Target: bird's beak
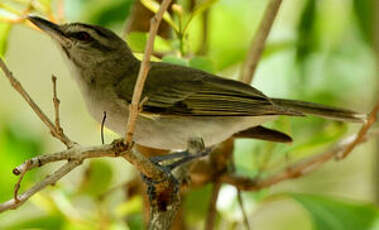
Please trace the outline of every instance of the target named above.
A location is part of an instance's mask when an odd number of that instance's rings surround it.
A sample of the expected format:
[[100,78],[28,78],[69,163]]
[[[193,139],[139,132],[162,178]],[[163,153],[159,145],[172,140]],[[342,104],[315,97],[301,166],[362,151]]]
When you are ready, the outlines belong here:
[[62,46],[67,47],[71,46],[71,40],[64,34],[59,25],[49,21],[37,16],[28,16],[27,19],[39,28],[50,36],[55,40],[59,42]]

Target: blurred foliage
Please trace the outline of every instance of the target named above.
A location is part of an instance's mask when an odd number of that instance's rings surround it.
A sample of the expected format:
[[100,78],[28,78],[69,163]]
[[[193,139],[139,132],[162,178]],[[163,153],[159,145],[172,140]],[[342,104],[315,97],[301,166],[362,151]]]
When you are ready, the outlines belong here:
[[118,25],[122,25],[129,14],[131,7],[135,0],[122,0],[104,1],[82,0],[65,0],[65,12],[67,12],[67,19],[79,19],[82,21],[108,27]]
[[300,18],[298,28],[298,32],[296,60],[299,62],[304,61],[307,57],[309,55],[317,48],[317,34],[315,34],[316,9],[316,0],[306,0],[305,6]]
[[372,22],[374,21],[374,14],[372,10],[375,6],[374,5],[374,1],[376,0],[354,0],[354,11],[357,17],[357,19],[359,26],[358,28],[361,30],[361,34],[364,39],[369,43],[371,44],[373,41],[374,32],[373,31],[374,26],[372,26]]
[[[28,130],[20,123],[16,123],[8,121],[5,126],[0,126],[0,162],[2,162],[0,169],[0,175],[8,175],[12,172],[13,168],[22,162],[26,159],[31,158],[37,155],[42,153],[43,148],[41,142],[39,141],[40,137]],[[16,176],[11,175],[9,176],[0,176],[0,203],[6,200],[13,195],[13,187],[17,180]],[[34,182],[37,178],[35,176],[36,172],[32,171],[26,175],[23,181],[23,185],[27,186]]]
[[314,195],[298,194],[290,194],[290,196],[300,203],[305,209],[307,209],[313,221],[315,230],[354,230],[358,229],[363,230],[373,230],[378,228],[379,212],[377,208],[370,204],[366,204],[354,203],[350,201],[342,200]]
[[[268,95],[294,98],[332,105],[367,110],[375,90],[375,60],[371,46],[374,32],[374,0],[354,0],[350,1],[330,0],[298,0],[284,2],[267,43],[254,84]],[[168,40],[157,35],[154,46],[154,60],[182,65],[233,78],[237,75],[268,1],[234,0],[178,0],[171,10],[165,14],[164,19],[172,27],[172,35]],[[90,161],[82,167],[82,171],[67,175],[68,182],[63,182],[36,195],[22,208],[16,211],[23,218],[7,213],[0,217],[0,229],[144,229],[143,214],[144,203],[142,195],[128,194],[123,187],[114,188],[120,179],[124,180],[125,175],[119,175],[115,163],[102,159]],[[264,177],[286,168],[290,164],[321,152],[341,138],[351,133],[355,127],[337,122],[316,118],[292,118],[282,117],[266,125],[289,134],[296,140],[292,145],[285,145],[253,140],[236,140],[234,156],[237,174],[253,177]],[[332,230],[372,230],[379,228],[373,224],[379,223],[378,208],[373,205],[317,195],[290,193],[286,197],[294,200],[306,210],[313,224],[313,229]],[[4,115],[0,112],[0,203],[13,196],[13,186],[18,178],[9,174],[13,168],[25,160],[41,153],[47,141],[27,128],[20,118],[11,120],[11,115]],[[134,3],[138,0],[64,0],[64,21],[80,21],[108,27],[122,35]],[[60,19],[58,13],[60,0],[1,0],[0,5],[0,56],[6,55],[7,45],[13,42],[8,37],[25,13],[35,13],[56,21]],[[184,205],[185,219],[189,229],[201,229],[207,212],[212,186],[208,185],[190,190],[185,197]],[[219,195],[217,223],[221,229],[241,229],[242,220],[235,189],[230,186],[223,186]],[[267,189],[257,192],[244,193],[243,198],[249,218],[261,210],[256,207],[265,207],[265,201],[275,196],[271,190]],[[146,47],[147,31],[130,32],[125,39],[139,58]],[[41,178],[44,171],[34,170],[26,175],[21,188],[26,189]],[[159,5],[155,0],[139,0],[150,12],[156,12]],[[289,192],[301,192],[301,186],[312,187],[313,180],[304,185],[293,184]],[[335,192],[330,187],[323,187],[314,193],[330,192],[339,196],[346,195]],[[273,229],[297,229],[292,226],[277,226]],[[374,201],[368,195],[360,200]],[[352,189],[347,185],[343,188],[348,192]],[[266,222],[276,222],[267,217]],[[355,186],[362,186],[360,180]],[[102,197],[110,191],[109,195]]]
[[7,36],[10,30],[11,26],[12,25],[5,23],[1,23],[0,21],[0,56],[1,58],[4,54],[6,50],[7,42]]
[[108,191],[110,188],[113,173],[111,168],[108,162],[101,160],[96,159],[91,161],[90,162],[85,172],[85,174],[79,187],[79,191],[89,195],[95,196],[99,196]]

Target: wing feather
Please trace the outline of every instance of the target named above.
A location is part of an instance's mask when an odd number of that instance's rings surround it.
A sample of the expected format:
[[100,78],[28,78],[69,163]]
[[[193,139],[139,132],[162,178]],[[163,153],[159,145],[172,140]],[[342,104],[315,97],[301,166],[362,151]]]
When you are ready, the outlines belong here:
[[[202,71],[175,65],[164,63],[152,63],[143,93],[143,97],[148,97],[148,101],[144,104],[143,111],[167,115],[209,116],[249,116],[270,115],[291,114],[289,115],[299,114],[294,112],[285,110],[273,104],[270,99],[258,90],[246,84],[239,82],[222,78]],[[131,103],[132,94],[136,79],[130,76],[124,78],[118,86],[117,90],[118,96]]]

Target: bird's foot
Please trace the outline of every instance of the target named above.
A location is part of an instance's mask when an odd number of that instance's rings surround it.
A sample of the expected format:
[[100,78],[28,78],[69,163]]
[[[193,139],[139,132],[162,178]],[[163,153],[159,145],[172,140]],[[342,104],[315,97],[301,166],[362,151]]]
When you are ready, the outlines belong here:
[[205,148],[205,146],[202,138],[190,138],[187,143],[187,150],[173,153],[165,155],[153,157],[149,159],[154,163],[159,164],[160,166],[164,166],[160,164],[166,161],[170,161],[170,163],[164,165],[167,169],[171,171],[177,167],[187,163],[193,160],[206,156],[211,152],[211,148]]
[[[178,193],[180,185],[186,180],[188,171],[184,165],[187,164],[193,160],[207,155],[211,152],[211,148],[205,148],[204,141],[200,138],[193,138],[188,141],[188,147],[186,151],[176,152],[171,154],[149,158],[165,175],[163,178],[158,180],[150,178],[142,174],[142,179],[147,186],[147,192],[150,202],[156,202],[159,207],[166,207],[167,201],[173,198],[172,195]],[[184,166],[185,167],[177,168],[180,166]],[[174,169],[179,168],[176,170]]]

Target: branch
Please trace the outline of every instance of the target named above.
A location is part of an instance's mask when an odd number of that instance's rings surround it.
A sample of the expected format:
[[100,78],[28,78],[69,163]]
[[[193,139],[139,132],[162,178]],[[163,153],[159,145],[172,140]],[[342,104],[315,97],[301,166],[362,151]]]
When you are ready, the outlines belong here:
[[357,145],[362,142],[371,126],[377,121],[377,114],[379,110],[379,100],[378,100],[375,107],[374,108],[369,114],[367,122],[363,125],[358,134],[356,138],[346,149],[339,157],[339,159],[343,159],[347,157],[356,146]]
[[179,186],[175,184],[175,182],[171,180],[170,187],[165,188],[164,192],[159,191],[158,195],[160,196],[160,201],[167,199],[168,203],[164,203],[164,210],[160,205],[162,204],[152,202],[150,201],[151,205],[150,206],[150,217],[148,230],[165,230],[170,229],[177,214],[180,204]]
[[[325,152],[321,154],[314,156],[309,159],[300,162],[272,176],[260,180],[256,180],[246,177],[239,176],[230,174],[221,176],[219,179],[221,182],[233,185],[237,188],[242,190],[249,191],[254,191],[269,187],[276,184],[286,180],[300,177],[313,171],[320,167],[323,164],[337,157],[339,153],[340,153],[347,149],[356,139],[358,135],[353,135],[342,140]],[[358,144],[360,144],[367,140],[370,136],[376,135],[376,133],[370,134],[370,133],[361,138]]]
[[62,130],[60,123],[59,111],[60,101],[57,96],[57,83],[56,85],[57,80],[56,76],[53,75],[52,77],[53,89],[53,101],[55,112],[55,128],[61,130]]
[[[16,175],[24,175],[26,172],[35,168],[43,166],[50,163],[62,161],[66,160],[69,163],[67,163],[50,176],[38,183],[30,189],[21,195],[15,197],[18,197],[8,201],[0,205],[0,212],[18,207],[28,199],[34,194],[39,191],[43,189],[48,185],[53,184],[68,173],[86,159],[106,157],[117,157],[122,155],[116,153],[118,148],[118,142],[114,142],[111,144],[99,146],[87,147],[83,147],[79,145],[76,145],[72,148],[59,152],[51,154],[46,154],[38,156],[28,160],[24,163],[16,167],[12,172]],[[139,159],[139,156],[138,152],[132,152],[137,156],[136,159]],[[163,175],[158,179],[164,180],[165,176]],[[138,164],[143,164],[138,160]],[[153,179],[157,180],[156,175]],[[16,185],[19,184],[20,180]]]
[[79,161],[71,161],[67,163],[66,163],[52,174],[47,177],[43,180],[36,184],[30,189],[15,198],[1,204],[0,205],[0,213],[7,210],[12,209],[14,209],[22,205],[26,201],[33,195],[39,191],[45,188],[46,186],[55,184],[58,180],[67,174],[75,168],[81,164],[81,162]]
[[[86,159],[104,157],[115,157],[115,150],[116,146],[112,145],[108,145],[91,147],[83,147],[76,145],[75,147],[68,149],[64,151],[52,154],[47,154],[35,157],[27,161],[13,170],[13,174],[17,175],[22,174],[16,185],[15,194],[15,198],[4,203],[0,205],[0,213],[6,210],[16,208],[22,204],[37,192],[45,188],[47,185],[54,184],[61,178],[67,174],[72,170],[78,166]],[[68,162],[54,173],[38,183],[34,186],[25,192],[21,195],[16,195],[23,175],[28,171],[37,167],[40,167],[49,163],[61,161],[66,159]]]
[[63,133],[63,129],[61,132],[59,130],[44,113],[28,94],[20,83],[13,75],[7,67],[4,62],[2,58],[0,58],[0,67],[3,71],[6,78],[7,77],[12,86],[25,100],[36,114],[41,120],[49,129],[51,133],[54,137],[58,139],[69,148],[70,148],[75,144]]
[[130,146],[133,140],[133,136],[139,111],[139,107],[143,89],[150,67],[150,57],[152,53],[156,34],[164,13],[167,9],[171,1],[172,0],[164,0],[160,6],[159,10],[151,20],[150,25],[149,37],[146,45],[144,57],[140,67],[138,77],[135,85],[131,104],[130,105],[130,111],[128,121],[127,130],[125,138],[125,145]]
[[237,190],[237,198],[240,208],[243,219],[243,224],[244,222],[245,228],[246,230],[250,230],[250,227],[248,218],[247,214],[245,210],[244,203],[242,197],[242,191],[240,189],[236,188]]
[[52,135],[63,142],[68,148],[68,150],[58,153],[39,156],[27,161],[13,170],[13,173],[21,176],[15,187],[15,199],[7,202],[1,205],[2,210],[18,207],[18,206],[26,201],[29,197],[49,184],[53,184],[54,183],[73,169],[72,163],[59,170],[50,177],[42,181],[20,196],[17,195],[22,178],[27,171],[51,162],[66,160],[76,162],[81,162],[85,159],[90,158],[110,156],[122,156],[137,168],[138,171],[153,181],[157,182],[156,186],[161,188],[163,190],[171,185],[168,180],[168,175],[163,170],[141,154],[136,151],[125,151],[125,145],[123,141],[117,140],[110,145],[106,145],[95,147],[81,147],[73,142],[66,136],[64,134],[59,121],[59,101],[56,92],[56,84],[53,77],[54,93],[54,106],[56,114],[56,125],[54,125],[33,100],[18,81],[9,70],[2,59],[0,59],[0,68],[1,68],[15,90],[20,93],[33,110],[43,122],[50,130]]
[[265,11],[264,15],[257,32],[253,40],[249,49],[247,57],[240,74],[240,80],[248,84],[251,83],[259,61],[263,52],[267,38],[279,9],[282,0],[270,0],[270,1]]
[[215,182],[212,189],[211,198],[209,204],[208,211],[208,215],[205,224],[205,230],[210,230],[214,229],[216,214],[217,214],[217,210],[216,206],[218,197],[222,183],[218,182]]
[[14,200],[17,202],[19,202],[18,197],[18,192],[21,186],[21,183],[27,171],[28,171],[30,167],[30,163],[28,160],[25,165],[24,170],[21,174],[17,182],[14,187]]
[[50,163],[55,162],[66,160],[84,160],[89,158],[110,157],[116,157],[115,150],[116,146],[112,144],[107,145],[88,147],[84,147],[77,145],[77,146],[67,150],[51,154],[46,154],[34,157],[28,160],[22,164],[16,167],[13,171],[14,174],[17,175],[21,174],[28,170],[43,166]]

